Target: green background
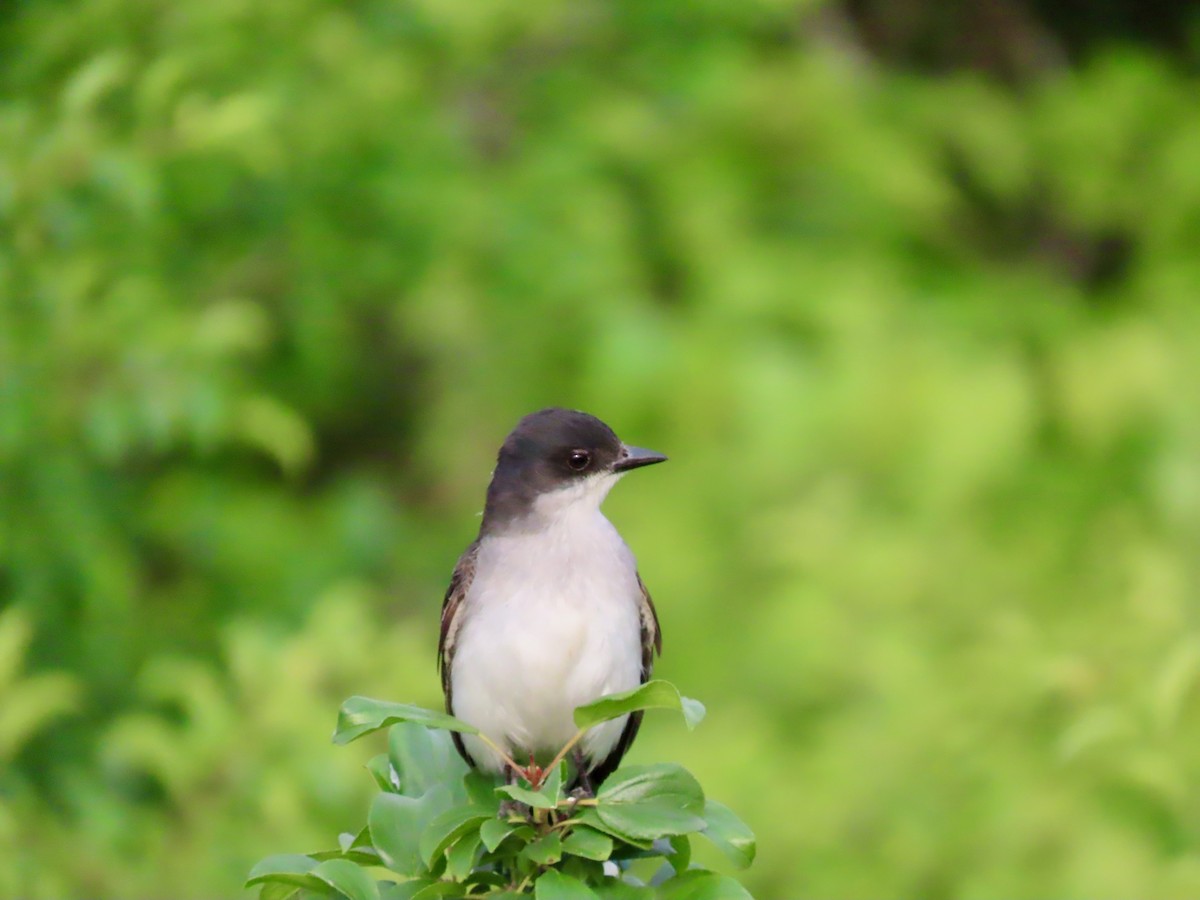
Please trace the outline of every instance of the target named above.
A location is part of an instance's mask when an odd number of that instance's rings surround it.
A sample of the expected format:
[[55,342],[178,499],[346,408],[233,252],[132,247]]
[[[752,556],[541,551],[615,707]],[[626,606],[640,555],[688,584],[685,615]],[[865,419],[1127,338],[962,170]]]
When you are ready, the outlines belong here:
[[0,9],[0,897],[238,897],[249,864],[269,853],[316,849],[362,824],[372,783],[360,766],[379,742],[335,749],[328,741],[339,701],[354,693],[438,706],[435,649],[440,598],[457,554],[473,536],[496,446],[521,414],[551,404],[584,408],[672,462],[627,477],[605,507],[636,551],[662,620],[665,649],[658,672],[710,707],[693,735],[668,716],[650,716],[631,758],[680,761],[759,832],[759,860],[744,878],[758,898],[1200,896],[1200,111],[1189,4],[996,4],[486,0],[24,0]]

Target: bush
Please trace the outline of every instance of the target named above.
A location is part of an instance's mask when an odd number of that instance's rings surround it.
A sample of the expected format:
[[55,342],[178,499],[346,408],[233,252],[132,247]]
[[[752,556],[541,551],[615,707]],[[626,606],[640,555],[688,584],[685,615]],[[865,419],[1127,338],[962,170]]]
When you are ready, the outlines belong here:
[[[353,698],[344,705],[333,740],[342,744],[390,725],[388,754],[374,758],[368,765],[382,793],[375,798],[365,828],[341,836],[339,849],[315,854],[274,856],[260,862],[251,873],[248,885],[262,884],[261,900],[322,895],[363,900],[534,895],[540,900],[655,897],[700,900],[748,900],[749,894],[729,877],[691,866],[690,835],[703,834],[740,867],[749,865],[755,854],[754,836],[727,807],[706,798],[698,782],[680,765],[624,766],[610,775],[596,793],[563,790],[568,781],[568,750],[594,725],[639,710],[662,707],[680,709],[691,728],[703,714],[703,707],[663,681],[652,681],[633,691],[607,697],[576,711],[577,735],[551,761],[522,767],[505,755],[510,777],[495,780],[478,771],[468,771],[443,730],[473,733],[504,754],[473,727],[450,716],[406,705]],[[652,890],[628,869],[660,859],[661,865],[651,878]],[[370,870],[384,870],[405,880],[375,881]]]

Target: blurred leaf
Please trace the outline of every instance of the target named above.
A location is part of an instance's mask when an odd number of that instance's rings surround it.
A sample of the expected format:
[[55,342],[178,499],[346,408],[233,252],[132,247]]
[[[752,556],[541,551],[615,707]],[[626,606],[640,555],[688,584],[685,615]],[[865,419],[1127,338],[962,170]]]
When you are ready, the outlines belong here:
[[664,900],[752,900],[751,896],[742,885],[728,876],[697,869],[680,874],[658,886],[658,896]]
[[297,475],[311,463],[315,451],[313,438],[308,424],[295,412],[272,397],[261,395],[244,399],[238,412],[238,426],[244,441],[268,454],[287,475]]
[[1156,723],[1162,731],[1169,731],[1178,725],[1189,696],[1195,692],[1200,679],[1200,640],[1190,639],[1176,645],[1168,655],[1159,670],[1152,699],[1152,706]]
[[52,721],[78,709],[81,692],[77,680],[63,672],[48,672],[26,677],[0,690],[0,760],[10,760],[32,736],[43,729]]
[[680,710],[690,731],[705,717],[705,707],[698,701],[682,696],[675,686],[663,680],[652,680],[633,690],[611,695],[576,709],[574,715],[576,725],[581,729],[586,729],[598,724],[638,710],[659,708]]
[[1110,708],[1102,707],[1090,710],[1064,732],[1058,743],[1058,751],[1060,759],[1065,762],[1071,761],[1085,753],[1103,745],[1126,741],[1136,734],[1135,725],[1124,712]]
[[15,606],[0,611],[0,761],[12,759],[30,738],[55,719],[72,712],[78,708],[81,691],[77,680],[64,672],[47,672],[21,677],[20,673],[26,649],[33,636],[32,627],[23,611]]
[[14,682],[18,679],[33,630],[26,614],[18,607],[12,606],[0,611],[0,696]]
[[[747,868],[753,861],[756,854],[756,843],[754,833],[728,807],[710,799],[706,799],[702,815],[706,824],[701,833],[712,842],[732,862],[740,868]],[[676,871],[684,871],[678,867]]]

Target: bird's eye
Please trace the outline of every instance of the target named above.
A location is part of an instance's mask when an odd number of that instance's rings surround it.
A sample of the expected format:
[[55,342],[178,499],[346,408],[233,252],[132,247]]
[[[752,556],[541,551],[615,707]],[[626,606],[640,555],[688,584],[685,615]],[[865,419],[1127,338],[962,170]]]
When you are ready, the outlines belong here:
[[591,455],[588,451],[576,449],[571,451],[568,455],[567,461],[570,468],[576,471],[581,471],[587,468],[591,460]]

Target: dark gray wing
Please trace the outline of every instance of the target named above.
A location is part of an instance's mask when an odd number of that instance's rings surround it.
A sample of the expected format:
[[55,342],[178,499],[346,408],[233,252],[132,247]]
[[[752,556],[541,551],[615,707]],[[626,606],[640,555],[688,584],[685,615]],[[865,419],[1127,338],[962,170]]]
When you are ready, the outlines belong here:
[[[654,655],[661,652],[661,633],[655,608],[649,593],[639,575],[638,581],[641,592],[640,607],[642,658],[641,683],[646,683],[652,675]],[[640,727],[643,713],[639,711],[630,715],[616,745],[607,757],[589,770],[588,779],[594,788],[598,788],[603,782],[618,766],[632,744]]]
[[[479,544],[477,539],[466,550],[457,562],[449,585],[443,600],[438,651],[438,664],[445,701],[446,712],[454,714],[453,705],[451,671],[459,634],[465,613],[465,599],[475,574],[477,552]],[[476,765],[465,749],[459,732],[453,732],[452,738],[459,753],[469,765]]]

